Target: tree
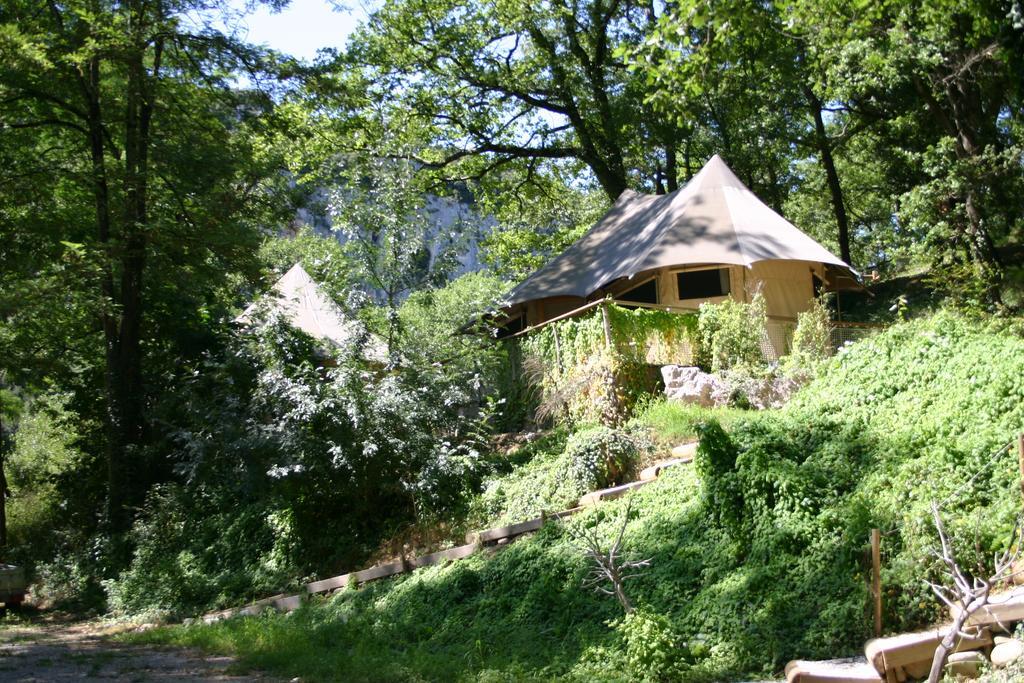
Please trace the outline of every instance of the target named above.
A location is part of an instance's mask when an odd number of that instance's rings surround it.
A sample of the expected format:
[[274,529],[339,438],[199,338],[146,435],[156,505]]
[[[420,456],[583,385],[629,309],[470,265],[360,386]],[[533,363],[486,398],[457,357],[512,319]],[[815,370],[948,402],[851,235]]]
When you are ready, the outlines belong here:
[[359,68],[366,95],[363,108],[371,125],[382,113],[375,103],[385,102],[384,117],[393,118],[396,110],[410,133],[431,144],[418,160],[428,166],[443,169],[447,178],[476,179],[510,174],[527,182],[550,166],[581,161],[611,200],[632,184],[671,191],[679,185],[677,154],[681,139],[678,127],[653,115],[642,102],[643,82],[631,76],[613,54],[620,43],[636,44],[655,15],[655,3],[625,3],[615,0],[490,3],[473,0],[396,0],[375,11],[339,62],[338,69]]
[[1020,518],[1016,523],[1010,538],[1010,547],[1001,553],[994,554],[992,567],[977,566],[974,573],[963,569],[956,555],[953,541],[948,534],[942,519],[939,504],[932,500],[931,509],[933,520],[939,539],[939,549],[932,552],[940,562],[945,575],[943,583],[929,582],[930,587],[939,599],[954,612],[954,619],[935,651],[927,683],[938,683],[942,678],[948,654],[953,651],[962,637],[971,635],[963,633],[972,614],[984,608],[988,601],[992,587],[1013,578],[1016,572],[1015,564],[1020,558],[1024,543]]
[[624,582],[641,574],[640,570],[651,565],[651,558],[643,560],[629,559],[623,551],[623,543],[632,503],[631,498],[621,514],[620,526],[610,542],[602,538],[597,529],[580,526],[569,529],[569,533],[578,548],[587,559],[590,569],[582,586],[616,598],[627,616],[634,612],[635,608],[625,592]]
[[456,265],[467,219],[459,206],[448,225],[439,225],[436,207],[431,207],[426,188],[410,162],[377,156],[361,159],[350,159],[341,176],[345,179],[332,191],[330,211],[334,228],[344,241],[356,275],[371,295],[379,298],[386,308],[389,354],[396,363],[399,326],[398,307],[405,296],[415,289],[443,283]]
[[[816,156],[825,174],[835,220],[835,238],[842,260],[852,264],[849,218],[834,154],[835,143],[826,125],[825,116],[831,113],[806,53],[806,36],[801,35],[801,25],[786,24],[783,5],[739,0],[711,4],[697,0],[673,3],[659,20],[647,40],[623,55],[633,68],[652,82],[650,101],[656,110],[670,116],[703,118],[729,161],[756,192],[759,187],[776,210],[783,209],[787,171],[795,151]],[[767,182],[756,182],[754,169],[768,173]]]
[[6,548],[8,542],[7,499],[9,495],[9,487],[6,466],[7,455],[10,450],[10,434],[13,430],[10,426],[11,418],[17,414],[18,400],[4,385],[3,374],[0,374],[0,550]]
[[[243,71],[256,83],[267,66],[265,55],[212,28],[215,15],[227,5],[199,0],[73,0],[61,3],[9,2],[1,14],[0,120],[11,135],[3,151],[19,162],[11,176],[15,182],[58,174],[49,184],[51,200],[68,220],[39,231],[33,222],[35,212],[47,212],[37,192],[26,198],[4,192],[4,205],[18,209],[19,226],[44,239],[43,261],[58,261],[60,241],[81,261],[74,295],[101,331],[107,486],[107,524],[114,533],[128,529],[131,511],[141,500],[147,479],[140,457],[147,430],[147,356],[174,356],[188,340],[188,324],[210,300],[211,289],[255,243],[256,233],[250,218],[267,207],[254,200],[278,168],[270,152],[256,149],[252,135],[263,124],[257,117],[271,110],[270,98],[253,89],[238,90],[231,78]],[[208,24],[184,17],[208,17]],[[11,150],[24,144],[26,154]]]
[[830,97],[842,102],[861,124],[869,125],[887,141],[891,157],[905,156],[921,172],[901,189],[901,219],[927,231],[934,264],[941,266],[966,260],[987,301],[998,304],[1004,272],[997,248],[1014,230],[1021,211],[1020,196],[1022,146],[1019,132],[1022,90],[1020,74],[1024,64],[1024,32],[1005,2],[965,2],[951,0],[921,6],[910,2],[892,2],[862,11],[846,3],[791,3],[791,15],[809,37],[808,50],[822,77],[831,83]]

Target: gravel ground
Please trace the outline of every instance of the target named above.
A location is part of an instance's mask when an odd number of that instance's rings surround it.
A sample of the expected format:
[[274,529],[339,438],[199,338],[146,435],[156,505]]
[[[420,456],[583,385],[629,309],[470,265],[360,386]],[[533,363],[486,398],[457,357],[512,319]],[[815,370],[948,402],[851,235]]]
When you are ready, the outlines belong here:
[[0,682],[99,681],[264,681],[268,683],[278,680],[258,673],[241,671],[230,657],[208,656],[198,652],[178,649],[162,649],[125,645],[112,641],[109,636],[126,629],[97,622],[63,621],[52,619],[33,619],[14,622],[0,619]]

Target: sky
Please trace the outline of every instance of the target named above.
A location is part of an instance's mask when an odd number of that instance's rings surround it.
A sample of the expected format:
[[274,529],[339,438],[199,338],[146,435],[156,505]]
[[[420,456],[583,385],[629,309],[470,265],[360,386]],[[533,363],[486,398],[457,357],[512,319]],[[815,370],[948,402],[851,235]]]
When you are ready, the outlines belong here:
[[[308,60],[314,58],[318,49],[326,47],[342,48],[348,36],[367,15],[366,5],[358,0],[351,0],[345,3],[345,8],[335,9],[340,3],[327,0],[292,0],[287,8],[276,13],[263,6],[242,19],[242,23],[248,26],[247,40],[252,43],[266,45],[274,49]],[[245,0],[232,0],[237,9],[245,8]]]

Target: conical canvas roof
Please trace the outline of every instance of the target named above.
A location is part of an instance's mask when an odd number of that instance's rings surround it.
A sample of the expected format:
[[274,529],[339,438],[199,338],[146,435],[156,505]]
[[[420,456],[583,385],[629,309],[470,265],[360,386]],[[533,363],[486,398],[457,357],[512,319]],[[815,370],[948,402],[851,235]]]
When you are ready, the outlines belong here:
[[728,264],[749,266],[759,261],[776,259],[804,261],[834,265],[852,273],[849,266],[767,206],[742,183],[719,156],[715,155],[685,186],[668,195],[643,195],[630,190],[623,192],[609,211],[594,227],[563,253],[530,276],[509,294],[509,304],[556,296],[587,297],[614,280],[656,268],[694,264]]
[[[294,327],[315,338],[343,346],[359,333],[358,325],[346,317],[340,307],[324,294],[317,283],[311,278],[301,265],[297,263],[274,284],[270,294],[273,298],[270,305],[273,311],[281,315]],[[386,358],[386,352],[380,339],[371,339],[366,354],[369,359],[377,360]],[[256,301],[234,320],[242,324],[248,324],[260,302]]]

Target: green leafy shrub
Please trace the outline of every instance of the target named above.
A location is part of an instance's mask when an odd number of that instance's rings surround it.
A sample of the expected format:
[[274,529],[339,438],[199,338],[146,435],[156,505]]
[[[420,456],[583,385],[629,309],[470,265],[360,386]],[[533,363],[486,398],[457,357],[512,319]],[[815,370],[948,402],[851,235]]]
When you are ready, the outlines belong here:
[[565,477],[565,469],[561,455],[564,444],[563,438],[562,445],[553,451],[539,453],[530,461],[517,467],[510,473],[486,481],[482,493],[476,497],[471,505],[469,518],[482,527],[503,523],[514,523],[538,516],[541,512],[562,510],[574,506],[583,491]]
[[606,307],[611,344],[606,337],[603,310],[595,310],[588,314],[549,325],[526,337],[522,343],[528,365],[542,394],[539,417],[561,420],[574,425],[600,423],[615,426],[630,417],[637,402],[649,393],[657,383],[651,372],[651,363],[677,362],[682,358],[688,358],[694,345],[696,330],[696,316],[639,308],[632,311],[609,303]]
[[668,618],[641,607],[613,623],[613,627],[623,640],[624,660],[626,670],[638,681],[661,681],[678,679],[684,644]]
[[471,518],[483,525],[494,523],[517,522],[537,516],[542,512],[554,512],[575,506],[581,496],[591,491],[627,481],[635,475],[636,467],[653,447],[643,428],[619,429],[598,426],[585,429],[569,437],[560,429],[538,443],[543,449],[529,448],[532,459],[487,482],[483,492],[474,502]]
[[334,351],[331,366],[314,365],[316,347],[311,339],[273,318],[226,343],[226,352],[199,365],[181,394],[166,395],[158,411],[171,415],[179,427],[168,443],[156,445],[176,454],[179,482],[152,495],[131,531],[136,551],[129,568],[107,584],[113,607],[126,612],[145,610],[184,612],[244,599],[254,592],[278,591],[283,581],[356,569],[378,551],[381,541],[412,525],[462,518],[485,470],[477,418],[465,415],[464,407],[473,405],[472,386],[435,365],[384,372],[366,362],[360,348],[365,335],[353,335],[351,344]]
[[[90,476],[92,461],[83,451],[81,445],[85,435],[95,426],[75,412],[70,394],[47,393],[28,401],[18,420],[10,451],[3,457],[9,497],[6,501],[8,545],[4,550],[4,560],[24,566],[35,583],[33,593],[38,599],[70,609],[91,610],[102,604],[102,590],[99,579],[105,567],[106,546],[92,535],[92,527],[86,520],[96,519],[96,508],[82,491],[95,491],[96,479]],[[6,392],[0,391],[0,404]],[[5,418],[10,426],[9,413]]]
[[209,496],[191,494],[178,484],[157,487],[150,493],[143,511],[131,532],[135,552],[131,565],[115,580],[106,582],[109,609],[116,614],[149,614],[156,617],[189,615],[197,606],[223,606],[244,596],[254,596],[275,592],[293,581],[297,567],[293,562],[273,562],[276,530],[271,523],[272,512],[258,502],[239,500],[230,511],[223,501],[212,500]]
[[569,439],[563,458],[566,470],[565,474],[578,490],[585,492],[625,482],[634,472],[635,466],[640,458],[652,448],[639,434],[600,426],[579,432]]
[[[923,583],[935,569],[926,559],[935,542],[928,511],[930,501],[951,501],[949,525],[968,547],[976,545],[982,557],[1006,542],[1016,509],[1014,462],[1008,457],[989,464],[989,457],[1024,424],[1024,340],[980,321],[943,313],[929,320],[904,323],[848,349],[826,363],[821,376],[809,385],[780,413],[759,415],[735,423],[728,434],[713,425],[704,430],[697,466],[704,482],[707,513],[730,534],[741,557],[758,566],[804,578],[798,585],[823,585],[835,591],[827,601],[833,611],[855,614],[863,611],[863,584],[843,586],[842,574],[863,576],[861,552],[871,526],[887,529],[883,583],[887,586],[886,623],[896,628],[914,628],[940,617],[942,611]],[[835,642],[855,642],[863,633],[863,621],[854,618],[845,634],[838,619],[819,622]]]
[[785,370],[791,375],[804,376],[813,375],[819,363],[832,355],[832,331],[831,314],[825,302],[816,298],[808,310],[798,313],[796,326],[793,336],[791,352],[784,361]]
[[761,348],[762,340],[767,337],[766,324],[766,306],[764,296],[758,291],[752,298],[750,303],[738,302],[730,297],[719,303],[704,302],[700,306],[698,320],[699,339],[697,364],[707,371],[716,372],[733,369],[751,371],[765,364]]

